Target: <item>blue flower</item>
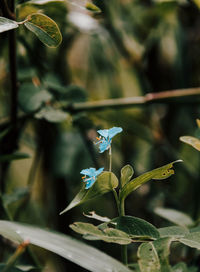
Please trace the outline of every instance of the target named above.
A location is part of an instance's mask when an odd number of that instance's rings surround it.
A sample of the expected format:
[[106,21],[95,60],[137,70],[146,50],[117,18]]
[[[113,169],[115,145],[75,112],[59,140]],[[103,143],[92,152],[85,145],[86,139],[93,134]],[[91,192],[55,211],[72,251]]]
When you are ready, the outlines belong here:
[[89,189],[94,183],[96,180],[98,175],[102,172],[104,168],[101,168],[97,170],[94,168],[87,168],[89,169],[84,169],[79,173],[85,175],[82,178],[84,183],[85,182],[86,182],[86,186],[85,189]]
[[110,129],[99,130],[97,131],[100,135],[100,137],[97,137],[98,142],[94,143],[97,144],[99,144],[100,153],[102,153],[106,150],[108,150],[111,146],[112,138],[117,134],[121,132],[122,132],[123,129],[120,127],[114,127]]

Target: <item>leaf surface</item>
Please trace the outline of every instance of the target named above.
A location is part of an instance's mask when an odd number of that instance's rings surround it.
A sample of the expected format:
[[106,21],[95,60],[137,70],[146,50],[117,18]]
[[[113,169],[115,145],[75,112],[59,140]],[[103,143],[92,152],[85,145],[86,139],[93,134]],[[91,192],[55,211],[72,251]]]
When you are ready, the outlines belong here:
[[18,28],[18,23],[14,21],[4,17],[0,17],[0,33],[13,29]]
[[134,172],[133,168],[129,165],[124,166],[121,170],[121,184],[122,188],[130,181],[134,173]]

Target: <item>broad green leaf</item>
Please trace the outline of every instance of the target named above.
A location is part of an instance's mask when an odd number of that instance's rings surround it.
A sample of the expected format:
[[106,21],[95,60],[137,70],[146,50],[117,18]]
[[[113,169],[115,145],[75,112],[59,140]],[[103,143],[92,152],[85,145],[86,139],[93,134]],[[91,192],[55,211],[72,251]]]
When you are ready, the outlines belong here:
[[114,173],[105,171],[100,175],[98,177],[96,181],[92,187],[90,189],[86,190],[84,184],[82,188],[72,201],[60,214],[62,214],[68,211],[74,207],[92,199],[102,195],[111,191],[118,186],[118,180]]
[[131,238],[142,239],[149,239],[153,240],[159,238],[160,236],[158,231],[153,225],[146,221],[142,219],[136,217],[128,216],[122,216],[117,218],[116,218],[111,221],[112,223],[116,223],[116,228],[128,234]]
[[181,136],[179,139],[183,142],[189,145],[190,145],[196,149],[196,150],[200,151],[200,139],[190,136]]
[[0,220],[0,234],[4,236],[6,230],[6,237],[14,242],[20,243],[19,242],[15,235],[20,236],[22,240],[29,240],[31,245],[32,244],[48,250],[65,258],[73,262],[90,271],[100,272],[105,271],[105,272],[116,271],[131,272],[128,268],[116,260],[95,248],[85,244],[66,235],[49,231],[36,227],[19,223]]
[[156,214],[177,225],[186,227],[194,224],[194,222],[191,217],[184,213],[176,210],[163,208],[156,208],[154,211]]
[[124,185],[125,185],[130,181],[134,173],[134,172],[133,168],[129,165],[124,166],[121,170],[121,186],[123,189]]
[[25,153],[17,152],[16,152],[12,154],[2,155],[0,157],[0,162],[5,162],[15,160],[19,160],[23,159],[30,158],[30,155]]
[[185,263],[181,262],[179,263],[174,266],[173,265],[172,271],[175,272],[198,272],[198,267],[190,266],[192,267],[187,267],[187,265]]
[[46,45],[50,47],[56,47],[61,43],[62,39],[62,37],[59,29],[57,25],[52,19],[47,16],[43,14],[37,13],[33,13],[27,17],[27,20],[24,24],[27,28],[35,34],[40,40],[42,42]]
[[[94,236],[96,240],[102,240],[106,242],[113,243],[122,244],[120,245],[130,244],[132,241],[128,234],[125,233],[125,232],[112,228],[107,228],[103,230],[101,230],[97,227],[92,224],[79,222],[77,222],[75,223],[70,225],[70,227],[76,232],[85,235],[87,235]],[[85,236],[85,237],[86,238],[88,236]]]
[[0,17],[0,33],[13,29],[18,28],[18,23],[15,21],[8,19],[4,17]]
[[139,261],[138,261],[141,272],[171,272],[171,268],[169,264],[168,257],[170,252],[169,247],[170,249],[171,239],[169,238],[161,238],[153,242],[145,243],[141,244],[138,250],[138,255]]
[[195,248],[200,250],[200,232],[194,232],[190,233],[186,235],[185,236],[178,239],[178,241],[179,241],[184,244],[190,247]]
[[43,103],[48,102],[52,99],[52,95],[47,91],[33,85],[34,84],[29,83],[25,83],[21,85],[19,91],[19,98],[18,98],[20,106],[22,109],[24,111],[28,113],[33,112],[37,110],[41,107]]
[[156,180],[160,180],[165,179],[169,177],[174,174],[174,170],[172,168],[174,163],[179,162],[181,162],[181,160],[178,160],[168,164],[161,167],[145,173],[136,178],[135,178],[125,185],[120,193],[120,199],[124,199],[132,192],[138,188],[143,184],[152,179]]
[[71,118],[69,114],[65,112],[60,109],[56,109],[50,106],[45,106],[38,112],[33,116],[38,119],[44,119],[48,121],[49,122],[54,122],[52,123],[67,121],[71,120]]
[[101,13],[101,9],[92,3],[91,2],[87,2],[85,5],[86,9],[87,9],[93,12],[97,13]]
[[161,237],[169,237],[176,238],[183,237],[187,234],[189,233],[189,229],[185,228],[186,227],[176,226],[169,226],[171,227],[166,227],[158,229],[159,232]]
[[109,222],[112,220],[107,217],[103,217],[98,215],[93,211],[90,211],[88,215],[84,213],[82,214],[85,216],[89,218],[95,219],[102,222]]

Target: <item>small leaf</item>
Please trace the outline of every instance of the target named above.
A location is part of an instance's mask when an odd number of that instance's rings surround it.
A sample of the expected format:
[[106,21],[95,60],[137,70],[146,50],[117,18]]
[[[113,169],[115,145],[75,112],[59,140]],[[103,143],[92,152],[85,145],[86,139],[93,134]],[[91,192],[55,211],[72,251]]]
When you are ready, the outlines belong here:
[[1,155],[0,158],[0,162],[3,162],[15,160],[19,160],[23,159],[30,158],[30,155],[25,153],[18,152],[14,152],[16,153],[5,155]]
[[43,14],[37,13],[33,13],[27,17],[27,20],[24,24],[27,28],[35,34],[40,40],[42,42],[46,45],[50,47],[56,47],[61,43],[62,39],[62,37],[59,29],[57,25],[52,19],[47,16]]
[[98,176],[96,181],[92,187],[90,189],[86,190],[84,184],[82,188],[72,201],[60,214],[62,214],[66,212],[74,207],[92,199],[102,195],[111,191],[118,186],[118,180],[116,176],[111,172],[104,171],[101,175]]
[[190,233],[186,235],[185,236],[178,239],[178,241],[190,247],[195,248],[199,250],[200,250],[200,232],[193,232],[191,233]]
[[18,23],[15,21],[8,19],[4,17],[0,17],[0,33],[13,29],[18,28]]
[[166,227],[158,229],[159,232],[161,237],[167,237],[178,238],[183,237],[190,232],[189,231],[187,228],[179,226],[169,226],[171,227]]
[[101,13],[101,9],[92,3],[88,2],[87,2],[85,6],[86,8],[87,9],[93,12],[97,13]]
[[170,251],[169,252],[170,245],[172,240],[169,238],[161,238],[153,242],[146,243],[142,243],[139,248],[138,251],[137,256],[138,254],[139,261],[138,261],[141,272],[170,272],[171,270],[169,263],[168,258]]
[[134,173],[134,172],[133,168],[129,165],[124,166],[121,170],[121,186],[123,189],[124,185],[125,185],[130,181]]
[[44,119],[50,122],[56,123],[57,122],[69,121],[71,119],[69,114],[65,112],[60,109],[54,109],[53,107],[49,106],[45,106],[38,112],[33,116],[38,119]]
[[24,112],[28,113],[33,112],[40,108],[41,107],[43,103],[50,101],[52,99],[52,95],[47,91],[33,85],[34,84],[29,83],[25,83],[21,85],[19,91],[19,102],[20,106]]
[[156,180],[165,179],[169,177],[174,174],[174,170],[170,168],[172,168],[174,163],[179,162],[181,162],[181,160],[178,160],[163,166],[159,168],[157,168],[151,171],[147,172],[132,180],[127,184],[125,185],[120,193],[120,198],[121,200],[126,198],[129,194],[138,188],[143,184],[152,179]]
[[[111,271],[116,271],[131,272],[128,268],[118,261],[99,250],[91,246],[85,244],[69,236],[60,233],[56,233],[52,231],[48,231],[38,227],[34,226],[27,225],[15,222],[0,220],[0,234],[13,241],[19,243],[25,240],[29,240],[31,244],[43,248],[61,256],[66,259],[71,261],[75,263],[89,271],[101,272],[102,271],[108,272]],[[19,237],[21,241],[18,240],[18,236]]]
[[181,139],[179,140],[185,143],[192,146],[193,147],[197,150],[200,151],[200,140],[197,138],[190,136],[182,136],[178,139]]
[[164,218],[173,223],[180,226],[184,226],[185,227],[190,226],[194,224],[194,222],[191,217],[184,213],[173,209],[160,208],[156,208],[154,211],[155,213],[163,218]]
[[113,243],[121,244],[122,245],[126,244],[130,244],[132,241],[128,234],[125,233],[125,232],[112,228],[107,228],[103,230],[101,230],[97,227],[92,224],[79,222],[77,222],[75,223],[70,225],[70,229],[71,228],[76,232],[81,233],[79,234],[94,236],[96,240],[102,240],[106,242]]
[[128,234],[131,238],[146,239],[153,239],[153,240],[160,237],[160,235],[158,231],[153,225],[146,221],[142,219],[136,217],[128,216],[122,216],[111,220],[112,223],[116,223],[116,228]]
[[95,219],[100,221],[103,222],[109,222],[112,220],[107,217],[103,217],[98,215],[93,211],[90,211],[88,215],[84,213],[83,212],[84,216],[85,216],[89,218]]

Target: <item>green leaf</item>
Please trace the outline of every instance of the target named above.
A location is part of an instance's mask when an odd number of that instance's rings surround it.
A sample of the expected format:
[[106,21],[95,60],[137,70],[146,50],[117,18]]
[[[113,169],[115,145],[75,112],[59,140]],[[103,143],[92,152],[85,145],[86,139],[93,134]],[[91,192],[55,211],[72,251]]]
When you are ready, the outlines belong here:
[[142,239],[156,239],[160,237],[160,235],[158,231],[153,225],[146,221],[142,219],[136,217],[128,216],[121,216],[111,220],[111,223],[116,223],[116,228],[128,234],[131,238]]
[[160,208],[156,208],[154,211],[155,213],[163,218],[164,218],[173,223],[180,226],[184,226],[185,227],[190,226],[194,224],[194,222],[191,217],[184,213],[173,209]]
[[178,241],[179,241],[184,244],[190,247],[195,248],[200,250],[200,232],[194,232],[190,233],[186,235],[185,236],[178,239]]
[[121,170],[121,186],[123,189],[124,185],[125,185],[130,181],[134,173],[134,172],[133,168],[129,165],[124,166]]
[[100,229],[92,224],[79,222],[77,222],[75,223],[70,225],[70,229],[71,228],[76,232],[81,234],[86,235],[84,238],[87,238],[87,235],[93,236],[94,236],[96,240],[102,240],[106,242],[113,243],[122,244],[120,245],[130,244],[132,241],[128,234],[125,233],[125,232],[112,228],[106,228],[103,230]]
[[168,258],[170,251],[169,252],[170,245],[172,240],[169,238],[161,238],[153,242],[145,243],[141,244],[138,250],[138,255],[139,261],[138,261],[141,272],[171,272],[171,269],[169,263]]
[[50,47],[56,47],[60,44],[62,40],[62,36],[59,29],[57,25],[52,19],[47,16],[43,14],[37,13],[33,13],[27,17],[27,21],[23,24],[39,38],[41,42]]
[[67,121],[71,120],[71,118],[69,114],[65,112],[60,109],[56,109],[50,106],[45,106],[38,112],[33,116],[38,119],[44,119],[48,121],[49,122],[54,122],[52,123]]
[[198,272],[198,267],[190,266],[192,267],[187,267],[187,265],[185,263],[181,262],[179,263],[174,266],[173,265],[172,271],[175,272]]
[[129,194],[138,188],[143,184],[152,179],[156,180],[160,180],[165,179],[169,177],[174,174],[174,170],[172,168],[174,163],[179,162],[181,162],[181,160],[178,160],[168,164],[161,167],[145,173],[136,178],[135,178],[125,185],[120,193],[120,198],[121,200],[126,198]]
[[161,237],[169,237],[176,238],[183,237],[190,232],[189,231],[187,228],[179,226],[169,226],[171,227],[166,227],[158,229],[159,232]]
[[7,134],[8,136],[9,131],[10,133],[11,127],[5,129],[1,132],[0,133],[0,140],[2,140]]
[[30,158],[30,155],[25,153],[17,152],[16,152],[12,154],[2,155],[0,157],[0,162],[5,162],[15,160],[19,160],[23,159]]
[[97,13],[101,13],[101,9],[92,3],[88,2],[85,4],[86,9],[87,9],[93,12]]
[[69,236],[63,234],[45,230],[37,227],[32,226],[14,222],[0,220],[0,234],[4,236],[6,231],[6,238],[18,243],[19,243],[18,238],[15,239],[15,235],[19,236],[23,240],[29,240],[31,244],[35,245],[53,252],[73,262],[90,271],[100,272],[104,271],[106,272],[113,271],[117,271],[130,272],[130,270],[125,266],[118,261],[109,256],[93,247],[92,247],[74,239]]
[[72,201],[60,214],[62,214],[79,205],[85,202],[102,195],[111,191],[118,186],[118,180],[114,173],[105,171],[100,175],[98,177],[96,181],[92,187],[87,190],[86,191],[85,186],[84,184],[82,188]]
[[[9,272],[23,272],[24,270],[19,269],[21,268],[15,267],[10,267],[9,270]],[[4,263],[0,264],[0,271],[4,271],[5,267],[6,269],[7,264],[2,264]]]
[[2,197],[4,206],[6,207],[28,196],[30,192],[28,188],[18,188],[13,192],[8,194],[4,194]]
[[103,217],[98,215],[93,211],[90,211],[88,215],[84,213],[82,214],[85,216],[89,218],[95,219],[102,222],[109,222],[112,220],[107,217]]
[[0,33],[13,29],[18,28],[18,23],[15,21],[8,19],[4,17],[0,17]]
[[193,147],[197,150],[200,151],[200,140],[197,138],[190,136],[182,136],[178,139],[181,139],[179,140],[185,143],[192,146]]
[[47,91],[33,85],[34,84],[29,83],[25,83],[21,85],[19,91],[19,98],[18,98],[20,106],[24,112],[28,113],[33,112],[37,110],[41,107],[43,103],[50,101],[52,99],[52,95]]

